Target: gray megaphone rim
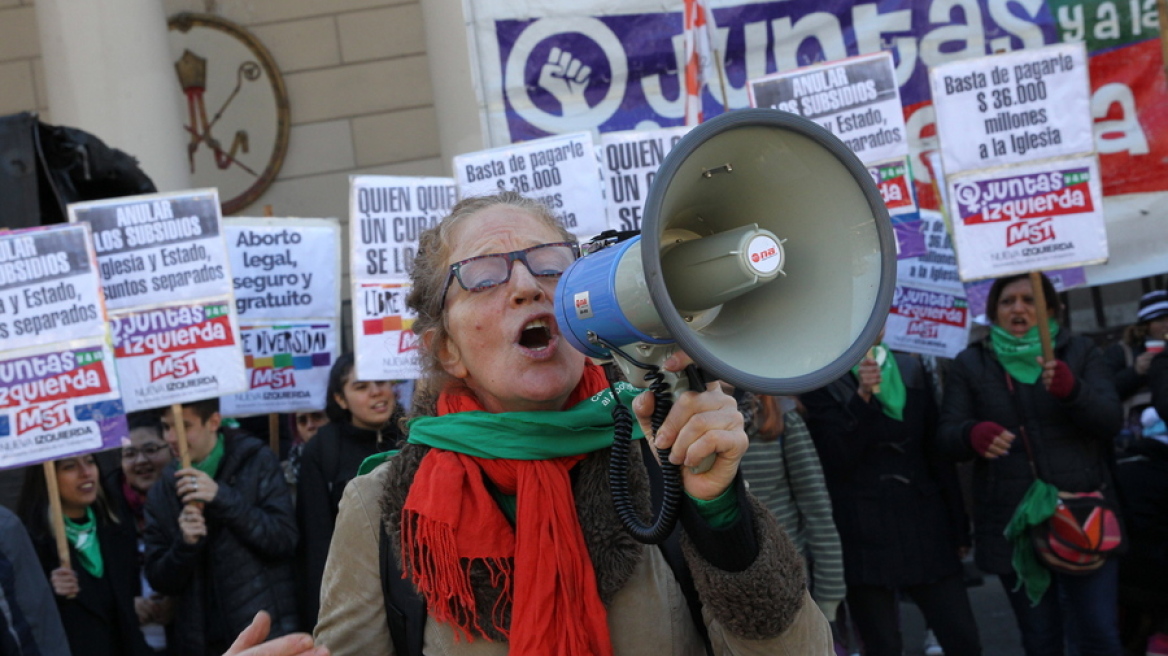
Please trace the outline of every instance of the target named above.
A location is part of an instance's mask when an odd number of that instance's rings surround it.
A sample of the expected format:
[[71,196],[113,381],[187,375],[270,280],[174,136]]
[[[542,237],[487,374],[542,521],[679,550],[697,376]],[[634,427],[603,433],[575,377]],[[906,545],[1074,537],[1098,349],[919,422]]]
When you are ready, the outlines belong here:
[[[643,271],[651,297],[665,326],[681,348],[714,378],[752,392],[773,395],[799,394],[825,386],[849,372],[864,356],[885,324],[895,288],[896,264],[895,236],[885,204],[867,169],[854,154],[826,129],[811,120],[780,110],[757,108],[736,110],[722,114],[696,127],[684,136],[669,153],[658,170],[647,196],[642,224]],[[815,371],[794,377],[772,378],[745,372],[722,361],[707,348],[675,309],[663,277],[660,258],[646,255],[661,252],[660,211],[665,195],[680,167],[693,152],[708,140],[728,130],[751,126],[772,127],[798,133],[816,142],[844,165],[861,189],[873,213],[882,257],[879,287],[870,317],[854,343],[829,364]]]

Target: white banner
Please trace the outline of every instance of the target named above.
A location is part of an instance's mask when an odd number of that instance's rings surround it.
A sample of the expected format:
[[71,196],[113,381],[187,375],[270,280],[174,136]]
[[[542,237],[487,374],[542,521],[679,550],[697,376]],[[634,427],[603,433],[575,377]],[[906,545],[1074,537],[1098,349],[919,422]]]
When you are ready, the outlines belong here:
[[87,226],[58,225],[49,227],[0,233],[0,339],[5,351],[38,345],[106,335],[105,314],[96,263]]
[[337,322],[321,323],[298,323],[242,326],[240,331],[249,384],[247,392],[221,397],[221,411],[225,416],[316,411],[325,409],[329,371],[338,354]]
[[953,358],[967,346],[970,327],[968,305],[963,295],[897,285],[886,324],[885,341],[893,350]]
[[384,282],[360,282],[353,283],[352,298],[356,377],[360,380],[390,380],[419,378],[420,372],[417,357],[418,337],[413,333],[412,326],[416,315],[406,306],[405,299],[411,289],[408,284]]
[[120,446],[127,434],[125,415],[118,389],[118,380],[114,370],[114,357],[104,339],[87,339],[17,352],[4,352],[0,357],[0,469],[26,465]]
[[1082,43],[1067,43],[997,55],[954,61],[929,69],[936,117],[937,134],[943,146],[941,150],[946,174],[951,175],[965,171],[1054,157],[1090,153],[1095,150],[1086,50]]
[[875,54],[853,57],[828,63],[814,65],[750,80],[748,88],[752,106],[779,109],[813,120],[834,134],[865,163],[908,156],[908,139],[892,55],[887,50]]
[[349,213],[350,275],[355,280],[382,280],[404,282],[408,281],[420,234],[427,229],[436,226],[450,211],[458,200],[453,178],[384,176],[352,176],[350,180]]
[[925,241],[926,254],[917,257],[898,260],[897,267],[897,284],[912,287],[923,287],[962,295],[964,289],[957,268],[956,254],[942,214],[931,210],[921,210],[922,230]]
[[516,191],[539,201],[549,208],[562,225],[582,240],[587,240],[608,228],[605,202],[601,189],[601,179],[591,133],[585,132],[547,137],[519,144],[455,156],[453,161],[460,198],[497,193],[504,190]]
[[337,318],[340,312],[340,228],[336,221],[330,219],[252,218],[227,218],[224,223],[235,293],[235,306],[240,321],[274,321],[312,318]]
[[118,373],[127,411],[130,412],[222,396],[247,390],[247,382],[237,323],[228,297],[204,302],[113,313],[111,318]]
[[599,150],[611,229],[623,231],[640,230],[643,208],[651,183],[665,157],[691,127],[678,127],[643,131],[628,131],[605,133],[601,135]]
[[965,281],[1031,271],[1098,263],[1107,260],[1108,251],[1102,204],[1102,190],[1097,159],[1093,156],[1017,166],[947,178],[960,276]]
[[217,194],[214,188],[170,193],[128,197],[72,204],[68,208],[70,222],[84,221],[91,225],[107,306],[112,310],[226,295],[232,292],[225,244],[220,228],[220,208]]

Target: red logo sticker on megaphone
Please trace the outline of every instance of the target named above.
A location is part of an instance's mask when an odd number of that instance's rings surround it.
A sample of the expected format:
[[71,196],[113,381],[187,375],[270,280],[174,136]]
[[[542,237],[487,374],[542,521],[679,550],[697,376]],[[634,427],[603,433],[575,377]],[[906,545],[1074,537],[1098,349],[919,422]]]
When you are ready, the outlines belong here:
[[750,240],[747,250],[751,266],[760,274],[769,274],[779,269],[782,262],[782,251],[777,241],[769,236],[765,235],[758,235]]

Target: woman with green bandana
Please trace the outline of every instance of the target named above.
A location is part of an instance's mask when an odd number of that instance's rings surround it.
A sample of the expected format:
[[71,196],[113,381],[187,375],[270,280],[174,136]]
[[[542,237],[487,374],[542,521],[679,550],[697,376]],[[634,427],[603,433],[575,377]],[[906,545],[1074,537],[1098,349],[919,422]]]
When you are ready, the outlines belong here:
[[134,603],[138,572],[138,554],[134,527],[118,521],[111,510],[101,487],[97,465],[92,454],[55,461],[55,469],[72,569],[61,567],[49,520],[49,501],[43,466],[28,468],[22,492],[19,514],[27,527],[54,592],[71,653],[98,656],[148,656],[153,653],[147,645],[140,630]]
[[938,457],[936,439],[938,413],[931,383],[919,359],[889,350],[881,335],[868,356],[849,373],[825,387],[803,395],[808,425],[822,464],[843,551],[847,609],[869,656],[900,656],[904,651],[899,619],[899,594],[917,604],[946,656],[975,656],[981,652],[978,630],[965,587],[961,557],[969,547],[968,523],[953,463]]
[[[579,254],[575,240],[539,202],[507,193],[461,201],[441,223],[421,236],[409,297],[425,375],[415,396],[407,443],[393,458],[346,486],[325,571],[316,638],[336,656],[429,654],[594,656],[656,654],[704,655],[707,639],[716,654],[774,653],[827,656],[832,650],[829,625],[807,593],[801,559],[770,514],[746,492],[738,467],[748,442],[735,401],[715,385],[680,396],[655,436],[656,446],[672,449],[671,460],[683,468],[680,519],[671,547],[639,544],[624,530],[614,510],[607,473],[614,428],[611,411],[615,392],[646,424],[654,403],[623,383],[611,390],[603,372],[561,338],[551,304],[558,278]],[[627,490],[635,504],[648,508],[650,482],[639,441],[631,451]],[[713,467],[700,473],[692,468],[713,453]],[[665,367],[679,371],[688,359],[674,356]]]
[[1032,548],[1025,539],[1011,543],[1003,533],[1025,498],[1033,502],[1037,496],[1028,493],[1035,481],[1026,446],[1027,442],[1044,483],[1069,493],[1102,490],[1114,504],[1115,494],[1107,461],[1122,420],[1121,406],[1103,355],[1090,339],[1074,335],[1057,321],[1060,308],[1052,283],[1041,275],[1056,359],[1046,362],[1042,357],[1035,297],[1028,274],[996,279],[989,292],[986,313],[992,325],[989,336],[958,355],[946,379],[940,431],[941,445],[955,459],[974,460],[973,500],[976,562],[983,571],[999,575],[1012,606],[1028,656],[1061,655],[1069,644],[1073,653],[1109,656],[1121,654],[1116,623],[1117,565],[1113,558],[1100,569],[1081,577],[1046,571],[1025,550]]

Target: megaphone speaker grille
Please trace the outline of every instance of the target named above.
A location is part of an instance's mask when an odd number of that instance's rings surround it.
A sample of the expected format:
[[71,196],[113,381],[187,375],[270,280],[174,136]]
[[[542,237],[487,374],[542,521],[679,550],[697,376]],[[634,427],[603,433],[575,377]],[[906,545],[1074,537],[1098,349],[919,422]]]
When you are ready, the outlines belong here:
[[[645,280],[662,321],[684,351],[715,377],[759,394],[795,394],[818,388],[840,377],[858,362],[884,326],[895,285],[895,239],[886,208],[868,170],[839,139],[813,121],[779,110],[755,109],[725,113],[695,128],[676,145],[661,166],[647,196],[642,225],[642,252]],[[783,240],[783,275],[723,304],[712,321],[703,321],[672,301],[685,295],[678,286],[691,277],[667,274],[677,266],[663,269],[660,256],[674,245],[677,235],[706,236],[724,233],[753,223]]]

